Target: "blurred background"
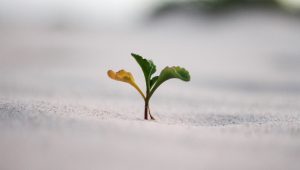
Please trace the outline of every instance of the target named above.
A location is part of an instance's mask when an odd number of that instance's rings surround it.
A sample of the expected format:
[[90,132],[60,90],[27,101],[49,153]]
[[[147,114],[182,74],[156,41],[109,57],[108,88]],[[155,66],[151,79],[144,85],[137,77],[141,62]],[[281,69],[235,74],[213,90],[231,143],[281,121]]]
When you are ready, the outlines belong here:
[[[94,0],[83,1],[85,0],[78,0],[74,1],[66,0],[58,1],[60,0],[30,0],[25,2],[21,0],[1,0],[1,27],[41,27],[51,29],[89,29],[87,28],[98,30],[102,28],[123,27],[134,26],[150,20],[146,19],[153,18],[151,19],[162,17],[168,14],[174,15],[176,13],[194,14],[195,18],[205,15],[207,18],[214,16],[224,19],[225,15],[239,15],[246,10],[254,11],[261,10],[267,10],[275,13],[288,14],[298,14],[300,6],[298,0],[150,0],[111,0],[113,1],[105,0],[98,1]],[[197,21],[201,23],[201,18]],[[197,22],[196,18],[194,22]]]
[[0,85],[1,95],[14,96],[34,95],[47,96],[93,96],[97,98],[101,97],[130,95],[131,91],[119,88],[114,92],[109,87],[114,84],[107,80],[106,70],[124,68],[135,73],[139,83],[144,83],[139,69],[130,56],[131,52],[139,53],[147,58],[152,58],[161,70],[166,65],[180,65],[190,70],[192,77],[192,86],[197,90],[207,88],[213,91],[217,89],[222,91],[296,94],[300,92],[299,80],[300,62],[300,21],[299,17],[300,1],[296,0],[100,0],[30,0],[26,1],[18,0],[0,0],[0,72],[1,76]]

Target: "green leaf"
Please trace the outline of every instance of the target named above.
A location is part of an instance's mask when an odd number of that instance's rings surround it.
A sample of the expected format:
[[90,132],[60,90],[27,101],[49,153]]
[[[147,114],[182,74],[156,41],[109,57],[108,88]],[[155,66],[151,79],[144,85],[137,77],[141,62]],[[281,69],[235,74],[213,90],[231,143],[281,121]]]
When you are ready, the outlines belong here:
[[190,81],[190,76],[189,72],[185,69],[181,67],[177,66],[172,66],[174,67],[165,67],[161,72],[156,82],[151,90],[149,97],[150,98],[152,96],[154,92],[161,84],[170,79],[176,78],[181,80],[184,81]]
[[150,88],[152,88],[154,84],[155,84],[158,79],[159,76],[157,76],[153,77],[150,81]]
[[151,85],[150,80],[151,82],[151,77],[156,71],[156,67],[154,63],[150,60],[145,59],[141,56],[137,54],[132,53],[131,55],[132,55],[140,66],[143,71],[146,83],[147,93],[150,91]]

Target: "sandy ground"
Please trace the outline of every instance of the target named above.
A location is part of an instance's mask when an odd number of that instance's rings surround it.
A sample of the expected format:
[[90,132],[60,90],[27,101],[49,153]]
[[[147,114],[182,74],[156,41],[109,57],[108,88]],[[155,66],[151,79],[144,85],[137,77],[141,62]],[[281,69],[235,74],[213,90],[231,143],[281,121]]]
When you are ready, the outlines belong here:
[[[179,16],[172,19],[167,25],[163,20],[131,30],[77,31],[54,31],[42,29],[31,29],[17,30],[1,29],[0,35],[0,170],[43,170],[62,169],[69,170],[90,169],[126,169],[130,170],[151,169],[249,169],[296,170],[300,168],[300,50],[299,20],[280,15],[251,13],[238,16],[228,19],[211,21],[203,19],[196,23],[194,18],[186,20]],[[159,119],[154,122],[143,120],[143,102],[139,95],[128,85],[109,80],[105,74],[108,69],[126,69],[133,72],[140,86],[144,86],[140,69],[130,55],[132,51],[153,59],[160,70],[166,65],[181,65],[190,70],[192,81],[187,83],[174,80],[166,83],[156,93],[151,102],[152,114]]]

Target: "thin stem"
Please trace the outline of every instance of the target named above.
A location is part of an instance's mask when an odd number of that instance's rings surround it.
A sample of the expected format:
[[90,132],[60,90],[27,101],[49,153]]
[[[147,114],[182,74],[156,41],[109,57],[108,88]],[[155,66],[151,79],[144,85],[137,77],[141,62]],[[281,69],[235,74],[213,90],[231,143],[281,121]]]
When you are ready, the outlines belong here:
[[148,120],[149,106],[148,100],[147,102],[145,99],[145,104],[144,117],[145,120]]
[[151,115],[150,108],[148,105],[149,109],[148,108],[149,112],[148,113],[151,119],[151,120],[155,120],[155,118]]
[[[147,119],[148,117],[148,113],[149,115],[151,120],[155,120],[155,119],[151,114],[149,104],[150,99],[151,95],[150,97],[150,90],[149,92],[148,90],[147,95],[145,99],[145,115],[146,113],[146,102],[147,104]],[[146,115],[145,116],[146,118]]]
[[161,83],[159,84],[156,83],[149,92],[148,94],[147,92],[147,96],[148,100],[150,99],[157,88],[158,88]]
[[144,100],[146,100],[146,98],[142,91],[141,90],[135,83],[129,83],[140,93]]

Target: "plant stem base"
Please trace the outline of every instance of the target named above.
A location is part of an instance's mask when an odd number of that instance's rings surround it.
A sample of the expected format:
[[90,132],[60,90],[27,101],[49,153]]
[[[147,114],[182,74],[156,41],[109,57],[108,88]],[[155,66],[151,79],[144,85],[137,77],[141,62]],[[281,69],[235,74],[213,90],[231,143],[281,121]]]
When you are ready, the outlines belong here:
[[155,120],[155,118],[151,115],[150,111],[149,104],[148,102],[145,102],[144,118],[145,120],[149,120],[148,117],[149,114],[150,120]]

